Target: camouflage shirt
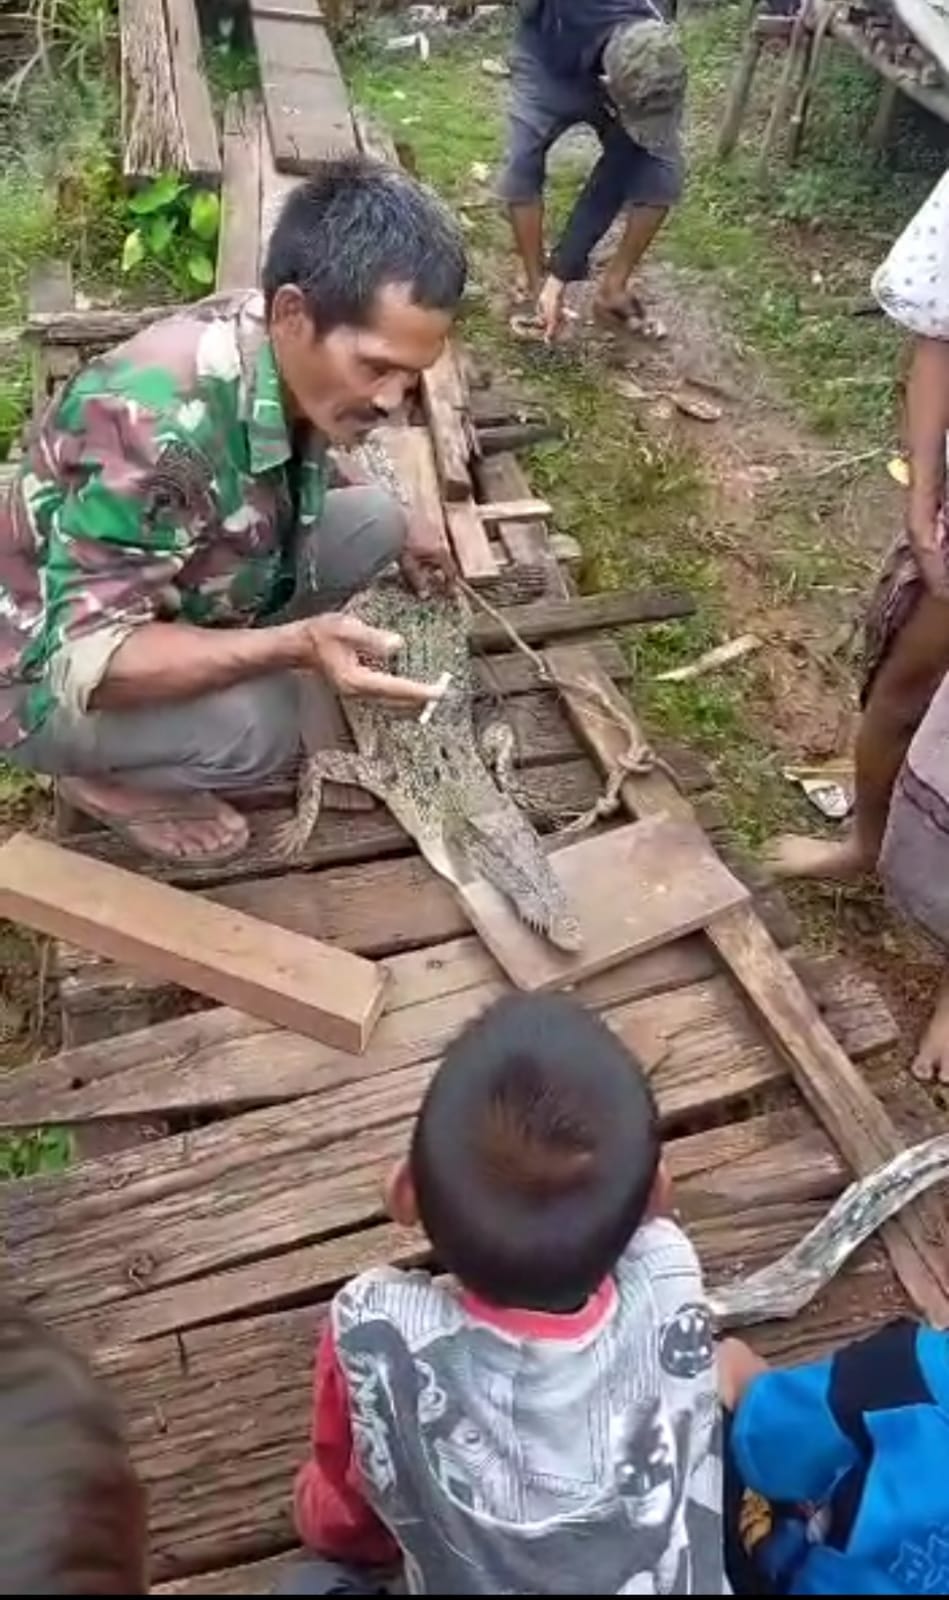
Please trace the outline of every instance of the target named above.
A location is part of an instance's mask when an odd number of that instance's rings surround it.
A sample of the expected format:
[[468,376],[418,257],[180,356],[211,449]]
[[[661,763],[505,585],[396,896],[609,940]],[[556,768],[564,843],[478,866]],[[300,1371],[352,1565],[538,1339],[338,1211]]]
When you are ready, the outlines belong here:
[[171,616],[199,625],[251,625],[283,606],[294,590],[297,539],[321,517],[326,485],[326,455],[311,441],[295,441],[283,404],[280,382],[258,293],[213,297],[140,333],[80,370],[45,411],[0,513],[0,749],[12,747],[41,725],[55,706],[82,715],[115,650],[135,627]]

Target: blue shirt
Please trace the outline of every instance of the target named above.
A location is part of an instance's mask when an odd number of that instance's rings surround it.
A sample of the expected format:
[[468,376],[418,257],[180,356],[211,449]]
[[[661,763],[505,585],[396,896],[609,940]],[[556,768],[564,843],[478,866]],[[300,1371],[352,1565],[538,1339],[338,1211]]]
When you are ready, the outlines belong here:
[[735,1465],[745,1483],[774,1504],[824,1504],[826,1528],[822,1542],[772,1540],[762,1560],[781,1591],[793,1594],[949,1594],[949,1335],[899,1321],[827,1360],[788,1371],[771,1371],[752,1382],[735,1417],[731,1443]]

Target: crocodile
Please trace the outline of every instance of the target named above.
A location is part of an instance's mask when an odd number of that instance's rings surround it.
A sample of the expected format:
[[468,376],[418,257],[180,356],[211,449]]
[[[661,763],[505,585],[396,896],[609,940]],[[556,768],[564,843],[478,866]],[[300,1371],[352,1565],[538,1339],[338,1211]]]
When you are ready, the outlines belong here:
[[400,582],[385,580],[351,598],[344,610],[371,626],[400,634],[404,644],[392,662],[392,671],[433,684],[449,673],[448,687],[427,718],[370,698],[344,697],[341,702],[356,750],[319,749],[304,756],[295,814],[273,843],[276,856],[288,862],[300,857],[319,818],[324,782],[355,785],[381,800],[414,841],[433,869],[456,886],[481,875],[505,895],[523,922],[565,952],[582,947],[582,932],[534,828],[502,781],[510,760],[510,731],[495,722],[479,741],[474,718],[474,680],[468,640],[469,609],[461,596],[437,595],[421,600]]

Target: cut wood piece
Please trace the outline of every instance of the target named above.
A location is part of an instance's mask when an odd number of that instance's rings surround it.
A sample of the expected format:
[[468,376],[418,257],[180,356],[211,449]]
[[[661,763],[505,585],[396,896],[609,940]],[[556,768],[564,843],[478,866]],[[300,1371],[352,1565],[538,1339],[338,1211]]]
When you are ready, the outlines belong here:
[[168,304],[136,308],[94,307],[83,310],[29,310],[24,330],[26,339],[52,345],[91,347],[117,344],[133,336],[144,328],[188,309],[185,305]]
[[494,455],[529,448],[539,443],[560,439],[563,430],[551,422],[526,422],[510,422],[481,426],[477,430],[478,445],[483,456]]
[[[0,1193],[0,1211],[10,1283],[27,1285],[36,1312],[52,1321],[86,1320],[129,1299],[322,1240],[379,1221],[381,1186],[387,1165],[404,1150],[418,1106],[447,1041],[504,989],[484,985],[384,1017],[377,1038],[362,1061],[273,1030],[247,1034],[248,1019],[231,1018],[230,1048],[219,1026],[217,1048],[200,1027],[172,1062],[169,1054],[161,1065],[168,1094],[176,1093],[174,1078],[204,1068],[221,1101],[223,1076],[232,1093],[237,1072],[264,1063],[283,1087],[293,1072],[306,1097],[254,1110],[51,1176],[21,1181]],[[762,1037],[727,977],[610,1005],[620,991],[616,972],[591,980],[583,995],[604,1010],[608,1024],[649,1070],[666,1130],[699,1113],[718,1121],[728,1104],[786,1081],[786,1068]],[[849,1043],[846,1013],[834,1013]]]
[[385,973],[368,961],[180,891],[21,833],[0,847],[0,915],[96,950],[101,955],[142,966],[145,971],[345,1050],[363,1051],[383,1005]]
[[255,287],[259,281],[261,218],[261,159],[262,113],[258,100],[253,95],[234,95],[227,100],[224,117],[224,147],[220,234],[218,243],[217,288],[222,292]]
[[[606,628],[668,620],[694,614],[695,602],[691,595],[677,590],[616,591],[561,600],[551,599],[509,608],[504,613],[507,622],[526,643],[536,644],[550,639]],[[487,616],[476,616],[471,629],[471,639],[476,648],[488,651],[510,647],[511,635],[499,621]]]
[[500,568],[492,550],[488,536],[475,504],[470,500],[445,504],[445,513],[453,552],[462,576],[469,582],[475,584],[497,578]]
[[271,233],[289,195],[298,185],[299,179],[277,170],[269,127],[265,114],[262,121],[260,149],[261,171],[260,265],[262,271]]
[[353,106],[352,113],[358,144],[363,153],[375,159],[399,167],[400,161],[395,142],[386,128],[359,106]]
[[[477,940],[469,939],[391,958],[388,1006],[365,1057],[358,1062],[290,1034],[272,1033],[266,1026],[226,1009],[182,1016],[141,1031],[104,1039],[35,1064],[29,1075],[0,1076],[0,1126],[30,1126],[87,1120],[95,1117],[195,1111],[277,1103],[305,1094],[356,1069],[365,1074],[421,1059],[427,1050],[436,1055],[469,1013],[467,1002],[449,1008],[437,1001],[489,983],[471,1002],[471,1015],[503,992],[500,970]],[[829,1024],[855,1058],[891,1047],[897,1037],[895,1024],[875,989],[832,965],[811,962],[803,969]],[[711,976],[717,968],[708,942],[693,939],[666,946],[581,985],[580,994],[592,1004],[615,1003],[678,988]],[[405,1007],[416,1009],[411,1021],[396,1021],[396,1013]],[[258,1069],[262,1053],[269,1063],[265,1078]],[[111,997],[113,1013],[122,994]]]
[[[96,1366],[115,1393],[128,1422],[132,1452],[148,1491],[151,1548],[155,1581],[279,1553],[293,1545],[291,1486],[294,1472],[308,1452],[314,1354],[324,1309],[307,1307],[245,1318],[129,1346],[100,1358]],[[752,1338],[777,1361],[812,1358],[815,1353],[855,1338],[906,1310],[883,1257],[871,1249],[801,1318],[788,1326],[753,1330]],[[765,1206],[752,1221],[756,1242],[767,1259],[776,1255],[787,1236],[815,1219],[813,1203],[770,1223]],[[734,1253],[732,1229],[728,1218],[702,1235],[704,1261],[711,1279],[727,1269]],[[736,1219],[736,1229],[743,1237],[749,1225],[748,1217]],[[249,1592],[236,1583],[230,1592]]]
[[190,176],[216,182],[221,176],[221,156],[219,138],[203,63],[200,29],[194,0],[164,0],[176,97],[185,150],[185,172]]
[[477,503],[476,510],[482,521],[487,524],[545,519],[551,515],[551,507],[548,501],[532,498],[518,500]]
[[[821,1019],[792,969],[756,918],[731,912],[709,925],[708,936],[760,1016],[787,1063],[796,1084],[858,1177],[864,1176],[906,1148],[890,1116]],[[920,1201],[904,1210],[881,1230],[895,1268],[914,1305],[936,1326],[949,1327],[949,1229],[944,1208],[931,1197],[928,1205]]]
[[324,21],[320,0],[251,0],[250,7],[251,13],[264,17],[295,20],[318,23]]
[[319,23],[272,17],[252,11],[251,18],[260,69],[262,96],[275,166],[279,172],[305,175],[326,158],[356,150],[356,141],[347,94],[327,32]]
[[468,466],[471,444],[465,409],[465,389],[451,340],[445,343],[438,360],[421,375],[420,388],[424,414],[431,434],[438,476],[444,498],[448,501],[464,501],[470,497],[472,484]]
[[282,1580],[288,1577],[293,1566],[306,1557],[302,1549],[293,1549],[262,1560],[207,1572],[151,1587],[149,1592],[153,1595],[203,1596],[208,1595],[270,1595],[279,1592],[278,1586]]
[[[549,592],[566,596],[567,586],[554,558],[546,523],[540,519],[528,522],[506,522],[499,525],[500,539],[511,561],[519,565],[534,566],[546,563],[549,573]],[[529,497],[530,485],[521,465],[512,454],[503,453],[477,462],[475,477],[483,501],[494,502]]]
[[120,116],[124,175],[128,178],[154,177],[165,171],[186,172],[188,154],[178,106],[165,8],[155,0],[119,0],[121,75]]
[[[750,904],[725,913],[705,930],[786,1061],[796,1084],[857,1174],[863,1175],[905,1147],[888,1114],[828,1029]],[[931,1196],[911,1206],[884,1227],[883,1236],[896,1272],[912,1301],[938,1326],[949,1325],[949,1274],[946,1244],[949,1237],[942,1207]],[[674,809],[679,816],[694,816],[691,807],[664,772],[657,770],[628,777],[622,788],[623,807],[632,816],[643,817]],[[568,711],[606,771],[628,741],[623,729],[606,719],[589,696],[566,688],[563,694]],[[634,732],[641,737],[632,709],[622,701],[585,651],[568,649],[548,651],[546,661],[559,682],[581,682],[601,695],[613,694],[620,702]],[[924,1227],[923,1216],[934,1219],[936,1229]]]
[[566,954],[522,922],[508,899],[484,879],[460,886],[456,892],[488,948],[515,985],[529,991],[567,987],[634,956],[702,928],[716,915],[748,900],[748,891],[723,866],[700,829],[695,825],[657,817],[589,837],[551,854],[550,864],[563,889],[568,908],[578,922],[584,943],[576,953]]
[[376,429],[373,436],[388,454],[404,495],[408,513],[412,521],[426,528],[436,543],[447,550],[448,544],[444,517],[430,439],[424,426],[388,425]]
[[[219,1320],[228,1315],[273,1310],[306,1297],[325,1297],[341,1282],[370,1267],[385,1264],[407,1267],[426,1263],[431,1250],[420,1233],[387,1223],[295,1248],[269,1260],[253,1262],[164,1288],[145,1289],[125,1300],[70,1321],[70,1342],[98,1351]],[[686,1226],[736,1209],[752,1211],[766,1197],[768,1205],[833,1199],[847,1183],[846,1168],[804,1108],[723,1126],[668,1143],[664,1151]]]

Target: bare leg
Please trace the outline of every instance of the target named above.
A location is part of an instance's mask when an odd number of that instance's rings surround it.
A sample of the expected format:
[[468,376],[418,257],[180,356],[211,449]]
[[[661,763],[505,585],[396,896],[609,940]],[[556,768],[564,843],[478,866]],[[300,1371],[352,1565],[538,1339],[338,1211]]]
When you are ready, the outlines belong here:
[[949,603],[924,593],[877,674],[860,726],[856,747],[856,790],[854,820],[849,836],[841,840],[786,835],[772,842],[764,859],[775,876],[787,878],[823,878],[842,882],[875,869],[885,831],[893,787],[913,736],[942,677],[949,668]]
[[249,834],[248,823],[237,811],[210,792],[161,792],[98,779],[61,778],[60,793],[70,804],[114,828],[148,856],[170,862],[227,860],[239,854],[247,845]]
[[508,209],[516,247],[522,261],[527,281],[527,288],[530,298],[536,300],[539,295],[544,279],[544,202],[540,199],[524,204],[511,204]]
[[919,1081],[949,1083],[949,974],[942,981],[932,1017],[910,1069],[913,1074]]
[[595,302],[597,312],[627,317],[633,308],[628,285],[629,279],[668,215],[669,208],[664,206],[634,206],[627,211],[623,235],[600,280]]

